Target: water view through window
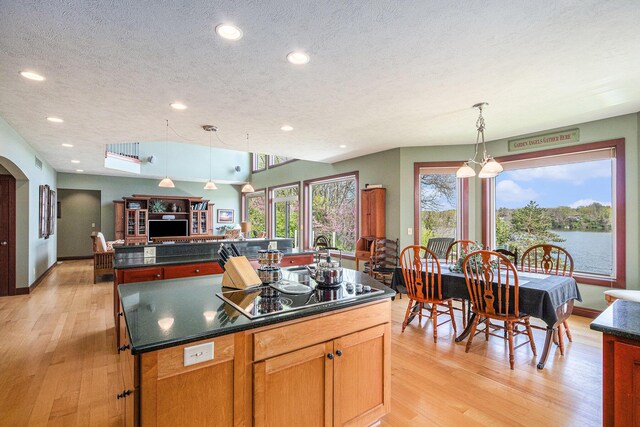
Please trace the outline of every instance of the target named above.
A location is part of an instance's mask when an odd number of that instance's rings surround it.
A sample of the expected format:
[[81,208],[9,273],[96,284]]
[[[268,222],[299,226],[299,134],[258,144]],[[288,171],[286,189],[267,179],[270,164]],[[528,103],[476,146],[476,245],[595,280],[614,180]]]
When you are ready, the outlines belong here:
[[498,247],[516,248],[520,254],[529,246],[540,243],[551,243],[565,248],[572,255],[576,272],[610,276],[613,272],[612,201],[613,187],[611,158],[545,166],[528,167],[524,164],[516,165],[505,165],[506,170],[497,177],[495,183],[495,240]]

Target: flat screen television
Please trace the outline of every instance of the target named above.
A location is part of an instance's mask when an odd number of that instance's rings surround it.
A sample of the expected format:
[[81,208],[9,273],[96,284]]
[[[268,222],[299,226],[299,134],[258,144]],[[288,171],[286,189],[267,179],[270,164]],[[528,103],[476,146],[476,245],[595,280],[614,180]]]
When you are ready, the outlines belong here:
[[148,220],[149,238],[162,237],[184,236],[188,236],[188,220],[184,219],[185,220]]

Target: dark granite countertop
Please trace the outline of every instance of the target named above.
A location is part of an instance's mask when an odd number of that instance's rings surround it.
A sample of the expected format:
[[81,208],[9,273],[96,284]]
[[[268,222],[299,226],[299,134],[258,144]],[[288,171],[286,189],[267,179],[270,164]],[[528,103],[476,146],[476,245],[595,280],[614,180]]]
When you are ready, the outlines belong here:
[[[200,254],[180,255],[168,256],[146,257],[141,253],[134,253],[118,258],[114,258],[114,269],[121,269],[160,266],[175,265],[208,262],[216,262],[219,258],[217,254]],[[285,256],[290,255],[314,254],[315,251],[298,249],[285,248],[280,250]],[[251,252],[245,255],[250,259],[257,259],[257,250],[255,253]]]
[[[391,298],[396,293],[368,275],[349,269],[343,269],[343,276],[345,281],[361,283],[385,292],[356,299],[338,301],[324,305],[318,305],[258,318],[250,319],[215,295],[222,290],[221,283],[222,275],[214,275],[188,278],[126,284],[118,287],[131,344],[132,354],[138,354],[273,324],[367,303],[373,301]],[[283,277],[290,280],[289,273],[283,268]],[[306,294],[298,297],[308,298]]]
[[617,300],[597,317],[591,324],[590,328],[601,332],[620,337],[640,341],[640,303],[636,302],[621,300]]

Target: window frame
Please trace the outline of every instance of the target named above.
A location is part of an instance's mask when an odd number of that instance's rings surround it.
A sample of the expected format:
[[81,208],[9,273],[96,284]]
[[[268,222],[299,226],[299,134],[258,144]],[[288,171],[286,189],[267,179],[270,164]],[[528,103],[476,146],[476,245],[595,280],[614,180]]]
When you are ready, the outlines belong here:
[[[255,173],[267,170],[267,165],[268,167],[269,159],[268,161],[269,155],[262,153],[251,153],[252,174],[253,173]],[[261,155],[265,156],[265,164],[264,168],[259,169],[258,167],[257,169],[257,157]]]
[[[620,138],[590,143],[574,145],[557,148],[508,155],[496,158],[498,162],[508,162],[541,158],[607,149],[615,150],[612,178],[614,188],[612,206],[614,210],[612,217],[612,235],[614,239],[613,268],[613,276],[605,278],[601,276],[574,272],[573,276],[579,283],[618,288],[626,288],[626,185],[625,162],[625,138]],[[482,217],[482,240],[484,245],[492,247],[495,224],[495,178],[482,180],[482,205],[481,209]]]
[[[461,161],[445,161],[441,162],[414,162],[414,228],[413,232],[414,236],[414,245],[420,245],[420,232],[421,228],[420,221],[420,170],[424,168],[433,168],[431,169],[460,167]],[[461,183],[459,188],[460,194],[458,197],[461,206],[457,210],[460,217],[460,235],[459,239],[469,239],[469,178],[456,178]]]
[[[359,171],[353,171],[334,175],[311,179],[303,181],[303,187],[304,209],[302,235],[303,233],[303,248],[310,251],[310,240],[312,227],[311,226],[311,210],[310,191],[312,185],[324,182],[338,180],[351,177],[355,179],[355,205],[356,211],[355,226],[355,240],[354,245],[359,240],[360,224],[360,200],[359,177]],[[353,260],[355,259],[355,252],[351,253],[342,252],[343,258]]]
[[278,163],[277,164],[273,163],[273,158],[277,156],[274,155],[268,155],[267,158],[267,164],[269,169],[271,169],[284,165],[288,164],[297,160],[299,159],[291,158],[284,162]]
[[267,232],[267,236],[269,236],[269,215],[268,202],[267,195],[268,197],[267,188],[260,188],[262,189],[257,189],[253,192],[249,193],[242,193],[242,200],[241,204],[242,210],[242,221],[248,221],[248,211],[247,200],[249,195],[259,193],[263,193],[265,200],[265,231]]
[[304,212],[305,210],[303,206],[302,193],[302,188],[299,180],[294,182],[276,186],[268,187],[268,199],[267,203],[268,207],[269,218],[267,235],[271,238],[276,238],[275,233],[275,224],[274,199],[273,195],[275,190],[292,187],[298,187],[298,201],[299,207],[298,228],[299,232],[298,233],[297,246],[301,247],[303,239],[301,237],[303,233],[303,228],[302,230]]

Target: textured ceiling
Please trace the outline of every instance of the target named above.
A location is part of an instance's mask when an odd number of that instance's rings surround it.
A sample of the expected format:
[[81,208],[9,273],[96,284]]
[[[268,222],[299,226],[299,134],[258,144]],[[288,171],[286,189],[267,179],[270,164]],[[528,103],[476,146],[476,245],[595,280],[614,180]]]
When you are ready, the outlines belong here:
[[[248,150],[244,135],[249,131],[251,150],[319,161],[335,161],[395,147],[468,143],[474,141],[476,112],[469,107],[478,101],[488,101],[486,138],[494,139],[633,112],[640,110],[640,4],[637,0],[599,1],[360,1],[152,1],[68,1],[45,2],[1,0],[0,9],[0,114],[59,171],[76,169],[69,159],[79,159],[85,172],[104,173],[102,154],[105,143],[164,140],[164,118],[184,139],[170,133],[174,141],[209,144],[200,124],[219,125],[219,137],[233,149]],[[218,38],[213,29],[220,22],[233,22],[243,30],[245,36],[236,43]],[[285,55],[295,49],[307,50],[312,59],[305,67],[287,64]],[[41,83],[24,80],[17,72],[27,69],[42,73],[48,79]],[[179,100],[189,106],[182,112],[171,110],[169,103]],[[64,117],[65,123],[57,125],[45,121],[46,116]],[[288,123],[296,130],[282,133],[280,125]],[[73,149],[60,148],[64,142],[76,145]]]

